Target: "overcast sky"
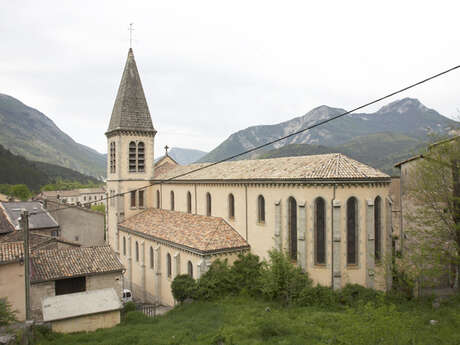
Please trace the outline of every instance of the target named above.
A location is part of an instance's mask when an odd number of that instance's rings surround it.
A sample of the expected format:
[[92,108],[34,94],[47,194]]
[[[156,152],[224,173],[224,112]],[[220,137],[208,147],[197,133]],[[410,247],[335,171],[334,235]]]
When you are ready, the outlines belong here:
[[[254,125],[278,123],[303,114],[322,104],[348,109],[460,63],[460,1],[266,1],[199,1],[113,1],[1,1],[0,8],[0,93],[8,94],[41,111],[53,120],[58,127],[77,141],[101,152],[106,152],[106,131],[129,47],[128,23],[135,23],[133,49],[154,125],[158,132],[156,139],[156,155],[163,154],[163,145],[211,150],[235,131]],[[446,116],[453,117],[460,114],[460,69],[446,76],[405,93],[395,98],[414,97]],[[381,105],[368,110],[376,111]]]

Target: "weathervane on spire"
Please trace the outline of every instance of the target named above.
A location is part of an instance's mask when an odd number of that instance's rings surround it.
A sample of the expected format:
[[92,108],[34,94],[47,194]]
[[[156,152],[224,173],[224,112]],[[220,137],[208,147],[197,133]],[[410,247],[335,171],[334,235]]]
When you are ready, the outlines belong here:
[[133,26],[134,23],[130,23],[129,25],[129,29],[128,29],[130,32],[130,50],[132,47],[132,32],[134,31]]

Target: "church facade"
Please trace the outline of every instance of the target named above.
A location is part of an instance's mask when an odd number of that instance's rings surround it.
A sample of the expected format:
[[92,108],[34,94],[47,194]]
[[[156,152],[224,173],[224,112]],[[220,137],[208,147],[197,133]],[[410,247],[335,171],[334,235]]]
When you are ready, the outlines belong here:
[[177,274],[188,274],[198,279],[215,259],[227,259],[230,263],[240,254],[248,251],[267,259],[270,249],[284,250],[294,263],[306,271],[314,282],[338,289],[350,282],[385,291],[390,285],[387,256],[391,255],[391,200],[389,196],[390,176],[340,154],[335,154],[226,162],[209,167],[205,164],[179,165],[168,156],[154,163],[154,139],[156,134],[144,94],[132,50],[130,49],[106,136],[108,141],[107,188],[110,197],[107,209],[108,241],[117,253],[125,267],[125,287],[131,289],[136,297],[169,305],[175,304],[169,286]]

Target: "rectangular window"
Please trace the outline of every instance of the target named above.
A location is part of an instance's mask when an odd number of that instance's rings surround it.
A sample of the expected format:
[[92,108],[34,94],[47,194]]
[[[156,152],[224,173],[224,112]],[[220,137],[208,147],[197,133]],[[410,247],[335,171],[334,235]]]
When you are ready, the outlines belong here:
[[130,196],[131,194],[130,204],[132,208],[135,208],[136,206],[136,191],[131,191]]
[[86,291],[86,277],[82,276],[84,277],[71,278],[58,280],[55,281],[55,294],[56,296],[66,294],[81,292]]
[[143,208],[144,206],[144,191],[140,190],[142,191],[139,191],[139,199],[138,203],[140,208]]

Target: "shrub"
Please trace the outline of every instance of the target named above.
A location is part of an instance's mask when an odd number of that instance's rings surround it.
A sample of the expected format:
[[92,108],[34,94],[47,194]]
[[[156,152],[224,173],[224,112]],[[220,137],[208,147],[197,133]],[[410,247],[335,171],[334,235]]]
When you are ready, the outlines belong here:
[[212,263],[210,268],[199,280],[197,285],[196,298],[206,300],[212,299],[220,297],[225,296],[232,293],[238,292],[238,290],[234,283],[232,274],[227,262],[227,261],[216,260]]
[[262,265],[260,261],[258,256],[250,253],[246,254],[239,254],[238,258],[233,264],[230,270],[231,272],[231,278],[236,290],[235,292],[247,292],[249,295],[254,296],[259,295],[261,290],[261,280],[260,282]]
[[302,290],[299,296],[298,300],[298,304],[302,306],[309,306],[313,305],[320,306],[325,306],[329,307],[338,304],[338,295],[336,291],[329,287],[322,286],[318,284],[317,286],[313,287],[307,287]]
[[370,288],[366,288],[360,285],[356,284],[347,284],[339,293],[339,299],[342,304],[349,306],[353,306],[360,302],[364,304],[369,303],[367,302],[372,302],[376,303],[383,299],[383,293]]
[[171,285],[172,293],[175,299],[181,303],[188,298],[194,298],[196,291],[197,285],[194,279],[186,274],[176,276]]
[[15,316],[16,312],[13,310],[11,305],[7,300],[6,298],[0,298],[0,326],[7,325],[12,322],[16,321],[16,317]]
[[289,305],[299,297],[302,290],[307,287],[311,287],[311,281],[308,276],[301,268],[296,266],[291,263],[289,258],[283,253],[279,251],[273,250],[269,252],[269,263],[264,268],[261,276],[262,292],[264,296],[271,300],[275,300],[279,301],[285,305]]
[[125,313],[133,311],[136,311],[136,306],[134,302],[131,301],[124,304],[123,308],[123,312]]

